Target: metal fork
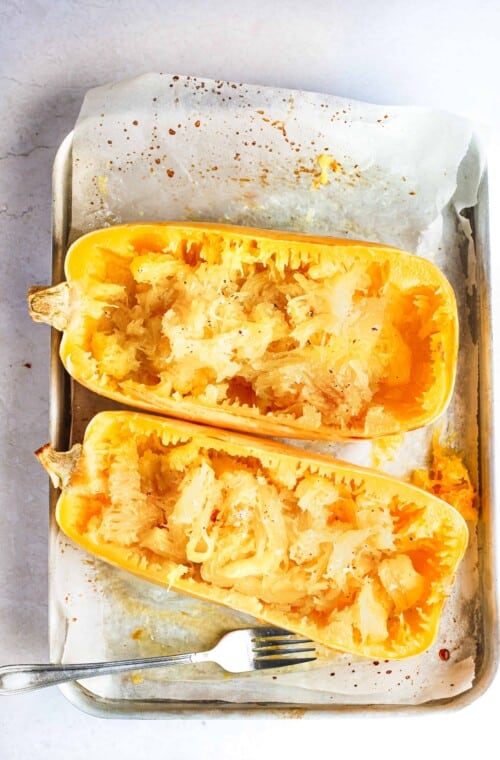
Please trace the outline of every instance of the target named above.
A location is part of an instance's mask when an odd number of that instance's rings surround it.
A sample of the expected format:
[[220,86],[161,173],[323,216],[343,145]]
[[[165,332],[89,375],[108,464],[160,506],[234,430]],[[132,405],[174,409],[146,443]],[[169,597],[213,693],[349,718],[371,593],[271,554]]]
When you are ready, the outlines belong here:
[[95,663],[73,664],[51,664],[11,665],[0,667],[0,694],[11,694],[24,692],[73,680],[77,680],[110,674],[185,663],[214,662],[229,673],[237,673],[296,665],[316,660],[315,648],[313,642],[283,629],[266,627],[233,630],[222,636],[214,647],[206,651],[186,653],[148,658]]

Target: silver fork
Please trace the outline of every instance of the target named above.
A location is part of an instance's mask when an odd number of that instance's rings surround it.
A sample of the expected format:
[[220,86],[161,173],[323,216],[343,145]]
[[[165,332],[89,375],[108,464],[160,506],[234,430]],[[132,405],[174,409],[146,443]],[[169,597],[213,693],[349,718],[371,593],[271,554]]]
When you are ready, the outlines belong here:
[[185,663],[215,662],[227,672],[237,673],[296,665],[316,660],[315,648],[313,642],[283,629],[266,627],[232,630],[222,636],[214,647],[205,651],[137,659],[106,662],[77,664],[54,664],[8,665],[0,668],[0,694],[11,694],[24,692],[73,680],[77,680],[110,674]]

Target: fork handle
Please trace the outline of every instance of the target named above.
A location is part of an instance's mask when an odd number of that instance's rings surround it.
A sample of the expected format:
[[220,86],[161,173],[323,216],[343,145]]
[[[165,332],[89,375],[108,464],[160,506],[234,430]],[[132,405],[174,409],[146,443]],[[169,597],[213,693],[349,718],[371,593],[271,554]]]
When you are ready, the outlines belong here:
[[0,667],[0,695],[21,693],[74,680],[169,665],[176,664],[200,662],[209,659],[210,652],[197,652],[140,659],[123,660],[107,662],[76,664],[51,664],[9,665]]

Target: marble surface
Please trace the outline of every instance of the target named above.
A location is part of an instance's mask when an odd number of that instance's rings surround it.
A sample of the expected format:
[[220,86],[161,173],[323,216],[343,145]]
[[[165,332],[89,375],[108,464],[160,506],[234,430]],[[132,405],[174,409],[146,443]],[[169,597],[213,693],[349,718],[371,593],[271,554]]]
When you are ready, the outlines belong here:
[[[47,480],[31,453],[48,438],[49,330],[31,324],[24,298],[28,285],[50,281],[51,168],[57,146],[72,127],[88,87],[152,70],[322,91],[379,103],[432,105],[465,115],[480,124],[488,138],[492,183],[492,207],[498,199],[500,106],[496,78],[499,62],[500,5],[494,0],[421,2],[321,0],[241,3],[218,0],[116,1],[1,0],[0,7],[0,299],[0,451],[0,662],[43,661],[47,659]],[[199,756],[248,758],[273,756],[304,757],[312,743],[349,751],[351,758],[362,754],[389,757],[404,746],[406,757],[417,757],[425,748],[431,731],[435,756],[441,751],[460,760],[476,751],[478,736],[494,738],[500,691],[498,677],[484,695],[461,712],[437,713],[415,718],[396,716],[368,720],[343,716],[314,723],[307,721],[102,721],[85,715],[68,703],[57,689],[0,699],[0,757],[27,758],[133,757],[162,748],[178,760]],[[500,234],[492,227],[493,252]]]

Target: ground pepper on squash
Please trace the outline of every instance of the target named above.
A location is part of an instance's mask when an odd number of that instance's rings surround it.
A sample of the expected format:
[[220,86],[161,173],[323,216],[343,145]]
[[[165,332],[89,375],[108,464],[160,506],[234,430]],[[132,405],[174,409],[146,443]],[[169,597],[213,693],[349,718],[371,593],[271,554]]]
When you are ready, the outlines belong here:
[[458,511],[432,494],[376,471],[296,449],[278,442],[134,412],[102,412],[89,423],[82,446],[78,445],[70,452],[56,452],[47,445],[37,455],[61,491],[55,516],[64,533],[91,554],[147,580],[252,615],[260,620],[301,633],[332,649],[375,658],[404,658],[418,654],[431,645],[437,633],[441,613],[468,541],[468,527]]
[[66,257],[66,282],[50,288],[34,287],[28,295],[32,317],[62,330],[61,359],[72,377],[98,394],[138,408],[228,428],[274,436],[331,440],[375,437],[404,432],[427,424],[444,412],[454,387],[458,341],[458,322],[454,292],[441,271],[429,261],[397,249],[371,243],[202,223],[125,224],[89,233],[73,243]]

